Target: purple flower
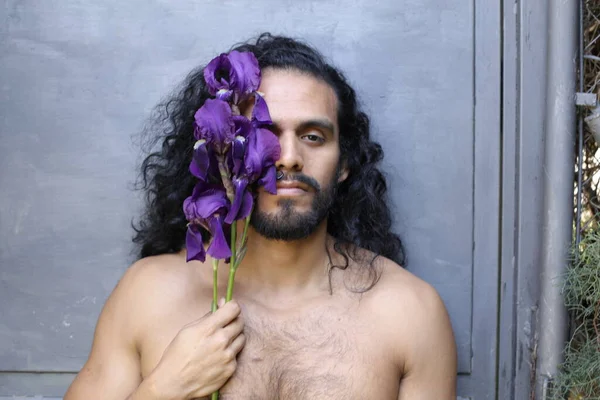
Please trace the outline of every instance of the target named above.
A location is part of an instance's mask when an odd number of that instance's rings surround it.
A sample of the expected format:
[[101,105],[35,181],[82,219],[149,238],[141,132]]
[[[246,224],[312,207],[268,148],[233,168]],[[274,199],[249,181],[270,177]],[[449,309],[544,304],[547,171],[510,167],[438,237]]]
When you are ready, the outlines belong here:
[[195,120],[195,126],[194,135],[197,140],[204,140],[214,147],[219,154],[223,154],[226,150],[228,145],[232,142],[235,136],[235,124],[230,105],[225,101],[214,99],[207,99],[201,108],[197,110],[194,116]]
[[280,156],[280,147],[278,139],[272,132],[267,129],[261,128],[255,128],[252,133],[248,136],[248,140],[246,156],[244,160],[245,171],[249,178],[249,182],[253,183],[258,180],[259,185],[264,186],[267,191],[273,194],[276,194],[275,162]]
[[222,54],[211,61],[204,70],[204,77],[210,94],[222,100],[228,101],[232,100],[234,104],[237,104],[259,88],[261,74],[257,59],[252,52],[244,52],[232,51],[228,54]]
[[233,176],[232,181],[235,191],[231,208],[225,219],[226,223],[231,224],[235,220],[243,219],[250,214],[253,204],[253,198],[249,190],[249,186],[257,182],[269,192],[276,194],[276,173],[274,164],[280,154],[280,146],[277,137],[269,130],[253,126],[246,137],[237,136],[232,147],[231,155],[233,167]]
[[187,256],[186,261],[196,260],[204,262],[206,257],[206,252],[204,246],[202,235],[200,229],[196,225],[192,224],[188,224],[186,235],[186,244]]
[[273,124],[268,109],[266,102],[263,97],[259,93],[255,93],[255,104],[252,113],[252,120],[253,124],[257,127],[262,127]]
[[[186,199],[183,206],[186,218],[189,222],[186,237],[186,245],[188,252],[188,261],[195,260],[205,261],[206,253],[217,259],[228,260],[231,256],[231,249],[227,239],[233,222],[249,217],[254,201],[252,190],[256,184],[264,186],[271,193],[276,193],[275,162],[280,156],[279,140],[267,127],[272,124],[266,101],[257,91],[261,78],[258,62],[253,53],[232,51],[228,54],[222,54],[210,62],[203,72],[208,90],[217,99],[207,99],[203,105],[195,114],[194,131],[195,142],[189,170],[199,180],[191,196]],[[254,103],[251,120],[239,114],[238,104],[253,97]],[[211,233],[206,247],[201,234]]]
[[232,181],[235,189],[234,200],[228,213],[225,219],[225,223],[231,224],[236,220],[240,220],[246,218],[252,210],[254,200],[252,194],[247,190],[248,182],[247,178],[243,177],[239,178],[235,176]]
[[193,152],[192,161],[189,168],[190,172],[196,177],[202,181],[207,181],[209,170],[210,164],[210,160],[206,144],[206,140],[202,139],[194,143],[194,148]]
[[231,250],[225,236],[223,225],[225,217],[229,213],[230,205],[225,192],[219,185],[208,185],[202,183],[195,185],[192,195],[185,199],[183,208],[186,219],[191,222],[186,235],[186,246],[191,245],[191,250],[188,248],[188,258],[204,261],[205,255],[199,247],[202,242],[200,231],[197,226],[202,226],[210,232],[211,238],[206,252],[214,258],[225,259],[231,257]]

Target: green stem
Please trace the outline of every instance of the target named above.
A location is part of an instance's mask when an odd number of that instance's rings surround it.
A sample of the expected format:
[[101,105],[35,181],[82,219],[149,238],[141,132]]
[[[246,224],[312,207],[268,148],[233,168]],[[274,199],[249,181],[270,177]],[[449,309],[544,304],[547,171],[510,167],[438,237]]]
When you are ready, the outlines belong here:
[[247,217],[246,217],[244,229],[242,237],[242,241],[241,245],[244,246],[246,245],[247,235],[248,227],[250,222],[251,214]]
[[232,299],[233,293],[234,281],[237,263],[237,224],[234,220],[234,222],[231,226],[231,251],[232,253],[230,261],[229,277],[228,281],[226,297],[226,302],[228,302]]
[[237,254],[235,267],[235,271],[238,268],[245,254],[247,238],[247,233],[250,221],[250,214],[245,220],[245,224],[243,232],[242,237],[240,248],[240,250]]
[[214,259],[212,260],[213,268],[213,299],[211,307],[211,311],[214,313],[217,309],[218,299],[218,264],[219,260],[218,259]]
[[[213,298],[212,302],[211,309],[213,313],[217,311],[218,299],[218,267],[219,259],[212,259],[213,271]],[[211,400],[218,400],[219,396],[219,390],[211,394]]]

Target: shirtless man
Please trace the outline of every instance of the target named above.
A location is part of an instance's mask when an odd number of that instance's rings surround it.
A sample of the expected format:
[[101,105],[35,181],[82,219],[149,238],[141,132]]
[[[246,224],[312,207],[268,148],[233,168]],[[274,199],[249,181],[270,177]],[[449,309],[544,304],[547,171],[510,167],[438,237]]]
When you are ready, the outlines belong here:
[[[191,192],[193,181],[188,169],[194,140],[191,129],[194,113],[208,97],[200,69],[191,73],[181,91],[162,108],[168,125],[159,125],[164,143],[162,150],[147,158],[142,168],[150,200],[135,240],[142,245],[141,259],[131,266],[108,299],[99,318],[90,357],[67,392],[65,400],[158,400],[203,399],[219,388],[222,400],[303,400],[308,399],[455,400],[456,352],[451,325],[444,305],[432,287],[400,267],[403,255],[399,238],[389,231],[392,222],[385,200],[385,180],[376,165],[382,156],[381,147],[369,139],[368,117],[358,109],[355,94],[342,75],[311,48],[291,39],[263,35],[255,42],[236,49],[255,53],[263,73],[259,91],[264,94],[282,149],[276,168],[284,173],[275,196],[260,190],[249,236],[248,251],[237,273],[234,301],[222,305],[215,314],[209,314],[212,295],[212,261],[186,263],[183,201]],[[227,265],[221,265],[219,293],[226,292]]]

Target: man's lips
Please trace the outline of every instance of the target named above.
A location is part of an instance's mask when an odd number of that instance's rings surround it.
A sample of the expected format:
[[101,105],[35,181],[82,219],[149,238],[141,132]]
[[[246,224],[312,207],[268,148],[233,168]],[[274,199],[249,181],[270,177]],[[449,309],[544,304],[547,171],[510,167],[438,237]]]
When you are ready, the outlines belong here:
[[277,189],[277,195],[300,195],[309,192],[310,188],[302,182],[294,181],[280,181],[276,183]]

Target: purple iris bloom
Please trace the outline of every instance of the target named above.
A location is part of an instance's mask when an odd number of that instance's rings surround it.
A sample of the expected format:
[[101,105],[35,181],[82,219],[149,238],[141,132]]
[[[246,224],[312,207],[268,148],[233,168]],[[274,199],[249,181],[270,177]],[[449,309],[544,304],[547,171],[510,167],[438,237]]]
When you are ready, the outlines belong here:
[[236,128],[230,105],[224,101],[216,99],[207,99],[201,108],[194,114],[195,122],[195,126],[194,135],[197,140],[204,140],[216,150],[218,154],[223,154],[227,150],[227,146],[232,142],[235,136],[235,132]]
[[186,239],[186,247],[189,243],[193,248],[188,249],[188,261],[191,259],[196,259],[203,262],[205,259],[205,254],[199,249],[202,238],[200,230],[193,225],[205,227],[211,234],[211,239],[206,252],[214,258],[225,259],[231,257],[231,250],[227,241],[223,228],[223,224],[225,217],[229,211],[230,205],[224,189],[218,185],[210,185],[199,183],[194,188],[192,195],[185,199],[183,207],[186,218],[191,224],[188,228]]
[[[276,177],[275,162],[280,156],[279,140],[268,128],[272,123],[266,102],[257,90],[262,76],[257,61],[253,53],[232,51],[228,54],[222,54],[210,62],[203,72],[208,90],[217,99],[207,99],[201,108],[195,113],[194,136],[196,140],[189,170],[199,180],[192,193],[184,202],[184,213],[189,222],[186,239],[189,260],[205,261],[206,253],[217,259],[228,260],[231,256],[231,249],[227,239],[232,224],[249,216],[254,204],[253,190],[256,184],[263,186],[270,193],[276,193]],[[248,100],[254,97],[254,106],[251,119],[239,114],[239,102]],[[206,229],[210,234],[211,238],[205,251],[202,233]]]
[[259,86],[261,78],[261,74],[258,62],[253,53],[249,52],[244,52],[232,51],[228,54],[222,54],[211,61],[204,70],[204,76],[209,93],[219,99],[227,101],[232,101],[235,105],[246,99],[251,94],[257,90]]
[[248,147],[244,161],[246,173],[249,177],[250,182],[254,182],[258,180],[259,185],[264,186],[265,190],[273,194],[276,194],[276,180],[275,161],[279,159],[280,155],[280,147],[278,139],[270,130],[263,128],[255,128],[252,133],[248,138]]

